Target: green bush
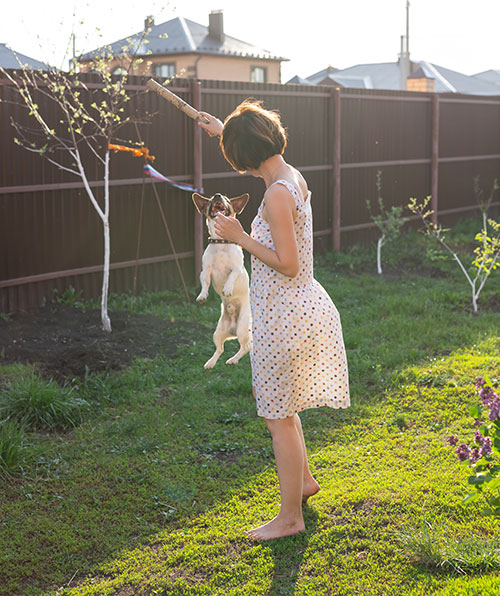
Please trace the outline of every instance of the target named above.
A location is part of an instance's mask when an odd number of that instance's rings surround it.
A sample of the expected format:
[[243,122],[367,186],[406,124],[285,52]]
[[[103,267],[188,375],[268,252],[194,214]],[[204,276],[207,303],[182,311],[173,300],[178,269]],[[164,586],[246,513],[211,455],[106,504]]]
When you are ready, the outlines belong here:
[[17,474],[22,464],[23,458],[23,450],[24,432],[22,428],[12,421],[0,423],[0,476],[4,477]]
[[71,428],[81,423],[83,410],[89,403],[85,400],[74,396],[74,388],[68,387],[61,387],[53,380],[46,380],[36,374],[10,382],[5,389],[0,390],[0,421],[13,420],[31,430],[42,429],[50,430]]

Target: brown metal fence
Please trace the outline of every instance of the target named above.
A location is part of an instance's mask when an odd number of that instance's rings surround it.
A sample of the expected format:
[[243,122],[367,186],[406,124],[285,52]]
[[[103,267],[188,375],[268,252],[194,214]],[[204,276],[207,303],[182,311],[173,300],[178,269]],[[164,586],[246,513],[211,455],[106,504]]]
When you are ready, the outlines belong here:
[[[409,196],[425,197],[431,193],[438,218],[459,217],[477,209],[472,188],[473,177],[479,174],[485,187],[500,176],[500,98],[349,89],[337,90],[330,87],[179,80],[170,87],[190,103],[222,118],[247,96],[262,99],[267,107],[279,110],[290,135],[285,158],[304,173],[313,194],[315,248],[320,251],[374,238],[365,201],[376,198],[375,175],[378,168],[383,171],[383,197],[386,205],[407,204]],[[88,297],[99,296],[103,256],[101,223],[89,201],[80,180],[16,145],[10,119],[25,119],[23,112],[12,103],[0,103],[0,311],[10,312],[51,300],[54,288],[61,291],[71,285]],[[179,287],[179,276],[150,179],[143,179],[141,160],[122,154],[112,155],[111,228],[111,292],[131,291],[137,266],[137,290],[156,290]],[[240,218],[248,230],[264,191],[262,181],[233,172],[223,159],[217,141],[201,134],[201,130],[171,105],[149,92],[134,98],[133,107],[138,113],[155,113],[151,123],[126,131],[131,141],[138,141],[138,133],[156,159],[154,167],[171,178],[203,185],[207,196],[219,191],[230,196],[250,192],[252,200]],[[161,183],[155,183],[183,272],[188,283],[194,283],[203,245],[203,224],[192,205],[190,194]],[[8,81],[0,79],[0,99],[13,99],[13,90]],[[102,190],[99,168],[88,161],[94,175],[92,184],[98,195]],[[144,88],[146,78],[132,77],[129,82],[131,92]],[[92,75],[84,75],[86,82],[92,81]],[[143,202],[141,234],[139,227]]]

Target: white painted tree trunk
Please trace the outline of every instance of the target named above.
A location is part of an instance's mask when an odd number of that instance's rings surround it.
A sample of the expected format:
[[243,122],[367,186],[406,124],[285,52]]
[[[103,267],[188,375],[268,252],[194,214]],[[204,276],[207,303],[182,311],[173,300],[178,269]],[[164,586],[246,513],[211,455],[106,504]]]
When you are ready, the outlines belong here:
[[378,239],[377,246],[377,271],[378,275],[383,273],[382,269],[381,260],[381,250],[384,243],[385,236],[383,233],[382,236]]
[[473,285],[472,290],[472,300],[473,310],[474,314],[477,314],[478,310],[477,302],[478,296],[478,295],[475,290],[475,288]]
[[105,156],[104,179],[104,217],[102,218],[104,235],[104,262],[102,288],[101,299],[101,318],[103,330],[107,332],[111,332],[111,322],[108,313],[109,276],[110,274],[110,236],[109,213],[109,149]]

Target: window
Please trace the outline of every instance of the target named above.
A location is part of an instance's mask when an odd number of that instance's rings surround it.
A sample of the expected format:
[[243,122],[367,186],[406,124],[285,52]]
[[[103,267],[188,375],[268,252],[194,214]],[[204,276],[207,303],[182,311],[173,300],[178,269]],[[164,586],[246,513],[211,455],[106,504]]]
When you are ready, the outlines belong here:
[[163,78],[170,78],[175,76],[176,72],[175,63],[166,63],[162,64],[154,64],[154,72],[155,76]]
[[250,78],[251,82],[265,83],[267,80],[267,69],[266,67],[256,66],[252,66],[251,69],[251,76]]

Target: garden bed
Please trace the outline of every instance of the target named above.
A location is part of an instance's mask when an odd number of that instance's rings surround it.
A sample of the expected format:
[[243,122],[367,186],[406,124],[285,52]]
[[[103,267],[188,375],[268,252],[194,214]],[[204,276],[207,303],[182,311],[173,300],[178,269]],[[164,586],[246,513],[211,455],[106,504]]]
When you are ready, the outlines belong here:
[[82,378],[90,373],[123,369],[136,357],[154,357],[159,354],[168,357],[175,356],[179,347],[190,343],[201,335],[206,336],[207,328],[195,322],[167,320],[145,314],[135,314],[128,312],[113,312],[111,316],[113,330],[109,334],[102,330],[99,311],[56,303],[22,312],[0,319],[0,363],[36,363],[44,376],[53,378],[63,383]]

